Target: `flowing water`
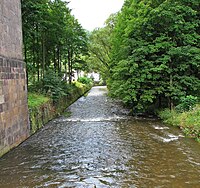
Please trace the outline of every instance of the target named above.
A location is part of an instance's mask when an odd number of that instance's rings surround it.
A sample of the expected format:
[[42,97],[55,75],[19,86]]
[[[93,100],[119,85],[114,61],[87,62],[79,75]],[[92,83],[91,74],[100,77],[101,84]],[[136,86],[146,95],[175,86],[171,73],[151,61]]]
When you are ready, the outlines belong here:
[[68,187],[72,188],[76,187],[81,188],[136,188],[154,187],[161,188],[200,188],[200,144],[191,139],[184,137],[178,129],[166,126],[156,119],[146,119],[134,118],[127,115],[127,111],[121,107],[119,103],[106,97],[106,87],[94,87],[87,96],[81,98],[71,106],[64,115],[51,121],[45,127],[22,144],[0,159],[0,188],[35,187],[57,187],[61,188]]

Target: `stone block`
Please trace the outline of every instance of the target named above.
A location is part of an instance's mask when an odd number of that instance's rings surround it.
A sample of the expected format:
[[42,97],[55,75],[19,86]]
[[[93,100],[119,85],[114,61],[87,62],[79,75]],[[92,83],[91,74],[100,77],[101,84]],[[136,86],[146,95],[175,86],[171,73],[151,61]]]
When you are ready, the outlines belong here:
[[1,0],[0,3],[0,51],[0,55],[6,56],[11,58],[22,59],[22,34],[21,15],[20,0]]
[[4,95],[0,95],[0,104],[3,104],[5,102],[4,97]]

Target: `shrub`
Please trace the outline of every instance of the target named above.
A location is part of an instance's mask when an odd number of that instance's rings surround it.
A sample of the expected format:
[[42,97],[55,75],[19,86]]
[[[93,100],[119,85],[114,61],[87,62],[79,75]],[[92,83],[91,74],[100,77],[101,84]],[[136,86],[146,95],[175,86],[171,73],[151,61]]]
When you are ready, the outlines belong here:
[[192,110],[185,112],[178,112],[175,110],[171,110],[171,111],[168,109],[161,111],[159,113],[160,118],[164,120],[164,122],[169,124],[179,126],[186,135],[194,138],[200,142],[200,105],[196,105]]
[[91,78],[85,77],[80,77],[79,79],[78,77],[78,82],[80,82],[80,83],[88,85],[88,84],[92,84],[92,82],[93,82]]
[[53,71],[48,71],[44,76],[43,80],[42,78],[43,87],[44,88],[42,88],[45,93],[46,94],[52,97],[53,100],[56,100],[63,96],[65,96],[67,95],[67,91],[68,87],[67,82],[62,80],[63,79],[59,76]]
[[171,125],[178,126],[180,123],[180,119],[177,112],[174,110],[166,109],[164,110],[159,112],[159,117],[164,120],[164,122]]
[[72,84],[71,85],[66,82],[66,81],[62,79],[62,75],[59,75],[52,70],[49,70],[45,73],[44,78],[37,82],[35,82],[29,85],[28,88],[29,92],[36,93],[45,94],[43,95],[48,96],[55,101],[56,101],[62,97],[67,95],[70,94],[73,89],[78,87],[79,88],[83,88],[83,86],[92,84],[92,80],[90,78],[84,77],[79,78],[79,82],[75,82]]
[[182,112],[192,110],[197,103],[198,102],[198,98],[194,96],[190,95],[189,96],[183,97],[181,97],[180,102],[180,104],[175,107],[177,108],[175,108],[178,112]]
[[53,70],[48,70],[45,74],[43,79],[40,80],[40,81],[33,84],[30,86],[29,84],[29,92],[40,93],[46,95],[50,97],[55,101],[59,99],[60,97],[65,96],[70,93],[70,92],[74,86],[70,85],[64,80],[62,80],[62,76],[57,75]]

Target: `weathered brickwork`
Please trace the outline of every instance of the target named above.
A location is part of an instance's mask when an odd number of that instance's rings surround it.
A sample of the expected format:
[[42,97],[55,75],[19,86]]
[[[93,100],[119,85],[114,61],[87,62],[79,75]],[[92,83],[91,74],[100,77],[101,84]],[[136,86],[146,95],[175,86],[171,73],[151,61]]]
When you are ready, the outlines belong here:
[[0,0],[0,55],[1,55],[18,59],[22,59],[22,42],[21,15],[21,7],[20,0]]
[[22,38],[21,19],[21,15],[20,0],[0,0],[0,156],[19,144],[29,136],[29,128],[28,113],[27,98],[26,73],[25,64],[22,59]]

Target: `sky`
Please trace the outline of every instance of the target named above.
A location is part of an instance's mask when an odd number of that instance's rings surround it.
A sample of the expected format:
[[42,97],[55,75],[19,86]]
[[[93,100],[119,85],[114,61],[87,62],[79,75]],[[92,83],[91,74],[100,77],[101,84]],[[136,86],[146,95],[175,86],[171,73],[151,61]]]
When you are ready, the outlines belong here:
[[104,23],[106,20],[110,15],[110,14],[118,12],[121,9],[124,2],[124,0],[70,0],[69,7],[71,10],[72,8],[72,13],[79,22],[83,27],[85,29],[91,31],[96,28],[99,27],[103,27]]

